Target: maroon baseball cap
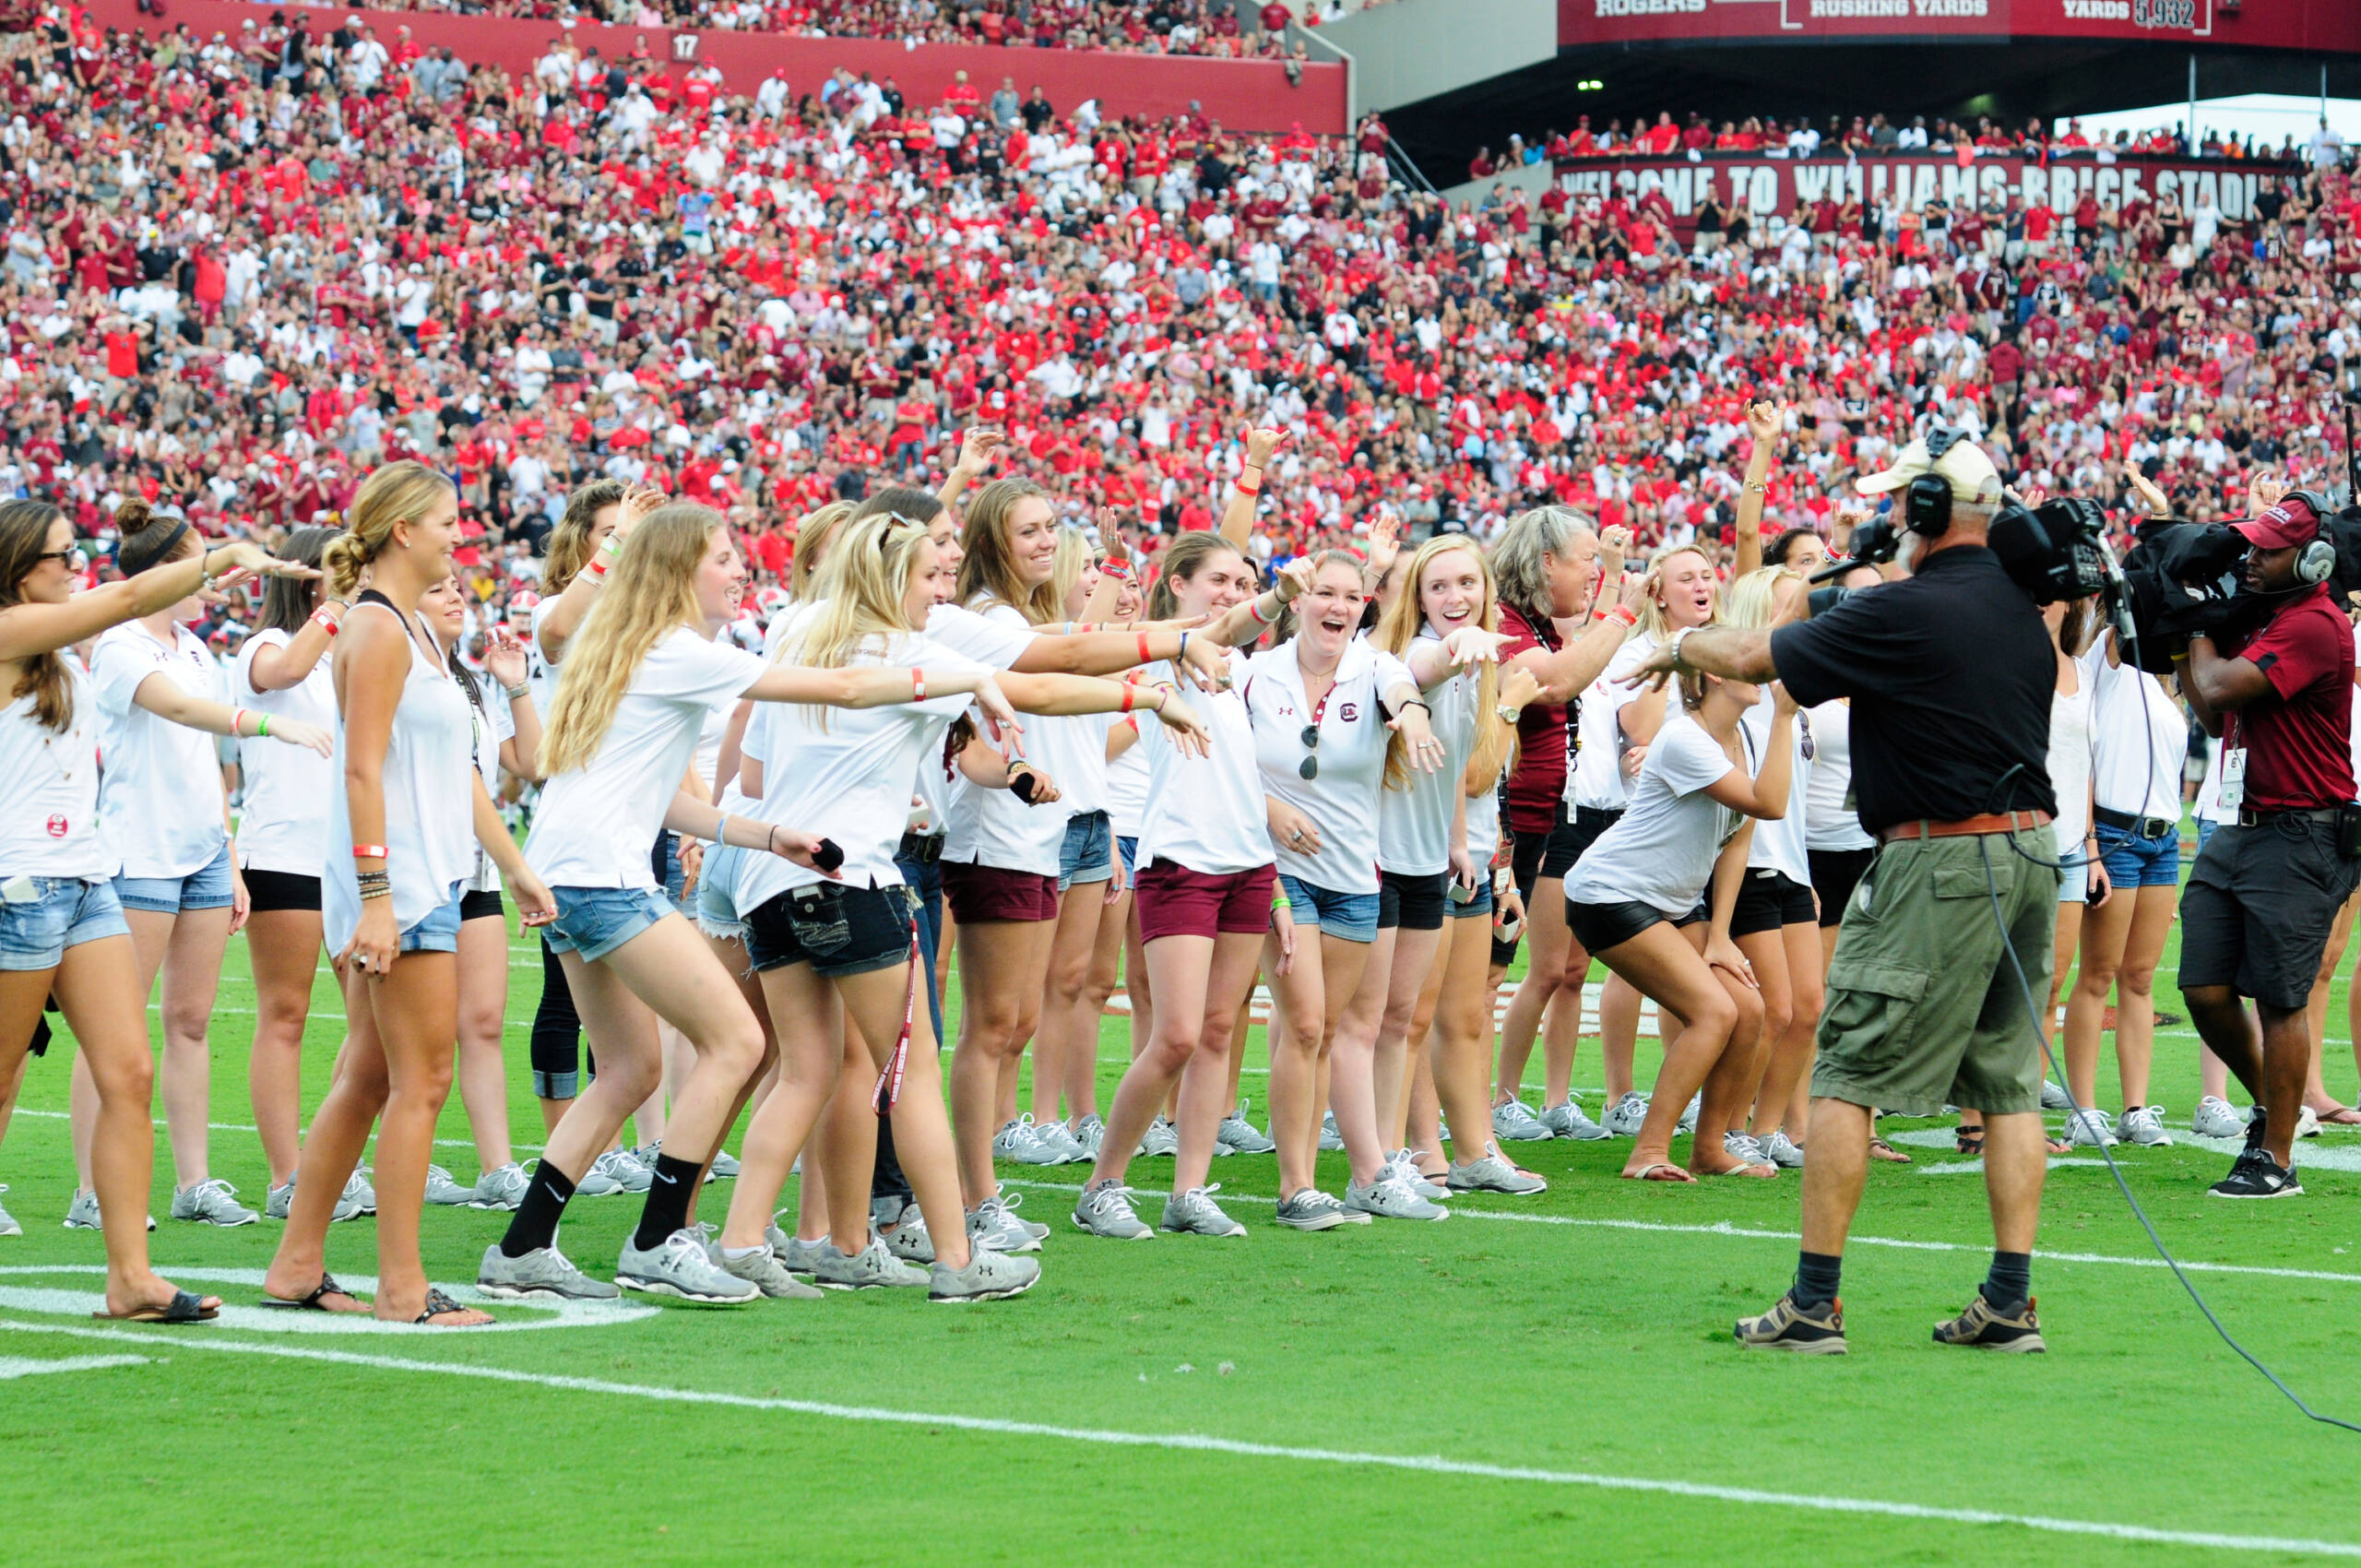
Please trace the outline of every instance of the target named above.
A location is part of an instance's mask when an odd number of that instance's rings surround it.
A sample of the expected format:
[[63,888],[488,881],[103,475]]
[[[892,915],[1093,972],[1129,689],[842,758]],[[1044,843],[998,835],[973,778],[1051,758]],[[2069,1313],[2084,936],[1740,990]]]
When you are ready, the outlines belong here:
[[2291,494],[2255,517],[2231,526],[2254,547],[2266,550],[2284,549],[2308,543],[2319,536],[2319,519],[2310,501],[2299,494]]

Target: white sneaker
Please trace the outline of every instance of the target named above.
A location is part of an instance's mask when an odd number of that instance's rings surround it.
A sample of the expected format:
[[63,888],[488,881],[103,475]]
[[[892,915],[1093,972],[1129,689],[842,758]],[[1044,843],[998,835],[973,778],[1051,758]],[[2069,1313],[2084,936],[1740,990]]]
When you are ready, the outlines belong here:
[[1634,1091],[1628,1091],[1607,1113],[1601,1123],[1610,1137],[1634,1138],[1643,1124],[1649,1105],[1649,1097]]
[[1390,1175],[1410,1190],[1431,1202],[1441,1201],[1450,1195],[1449,1189],[1425,1175],[1419,1169],[1413,1152],[1406,1147],[1393,1152],[1388,1158],[1385,1169]]
[[1766,1139],[1757,1140],[1765,1158],[1774,1165],[1782,1169],[1801,1169],[1804,1164],[1804,1151],[1783,1130],[1774,1132]]
[[1398,1180],[1392,1167],[1382,1169],[1377,1178],[1366,1185],[1348,1182],[1342,1202],[1347,1208],[1379,1217],[1439,1222],[1449,1218],[1450,1210],[1433,1203]]
[[1044,1146],[1029,1113],[1025,1113],[1002,1125],[992,1140],[993,1158],[1034,1165],[1050,1165],[1057,1162]]
[[2321,1135],[2321,1126],[2317,1112],[2308,1105],[2300,1108],[2296,1132],[2296,1138],[2316,1138]]
[[1548,1141],[1556,1135],[1552,1128],[1536,1116],[1531,1109],[1518,1099],[1492,1108],[1492,1123],[1494,1136],[1501,1141]]
[[2095,1108],[2087,1108],[2070,1116],[2065,1136],[2069,1144],[2078,1146],[2110,1147],[2120,1142],[2106,1112]]
[[1677,1121],[1676,1134],[1694,1134],[1702,1106],[1702,1089],[1690,1101]]
[[1052,1157],[1044,1163],[1056,1164],[1072,1164],[1090,1159],[1092,1156],[1063,1122],[1054,1121],[1045,1123],[1037,1123],[1034,1128],[1035,1135],[1045,1152]]
[[2165,1128],[2161,1109],[2153,1105],[2127,1109],[2116,1125],[2116,1133],[2122,1141],[2137,1146],[2165,1147],[2173,1146],[2174,1141]]
[[2191,1119],[2190,1129],[2196,1135],[2217,1138],[2242,1139],[2247,1132],[2247,1118],[2226,1101],[2215,1096],[2204,1096],[2198,1103]]

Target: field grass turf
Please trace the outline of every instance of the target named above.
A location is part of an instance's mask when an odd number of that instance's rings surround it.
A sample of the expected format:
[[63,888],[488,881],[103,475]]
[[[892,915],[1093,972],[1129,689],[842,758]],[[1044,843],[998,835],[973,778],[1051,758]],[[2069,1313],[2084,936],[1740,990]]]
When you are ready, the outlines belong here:
[[[1113,1245],[1074,1234],[1063,1216],[1080,1169],[1003,1172],[1054,1227],[1041,1286],[1023,1301],[950,1311],[899,1291],[724,1311],[669,1307],[618,1324],[494,1333],[99,1327],[57,1291],[96,1291],[99,1238],[58,1228],[70,1190],[65,1039],[32,1071],[0,1160],[25,1237],[0,1241],[0,1487],[8,1561],[451,1563],[1030,1561],[1111,1563],[1465,1561],[1842,1562],[2272,1561],[2361,1554],[2360,1437],[2308,1423],[2215,1339],[2152,1253],[2105,1170],[2076,1162],[2051,1171],[2042,1248],[2115,1261],[2035,1261],[2047,1357],[1985,1357],[1933,1347],[1928,1330],[1974,1291],[1988,1245],[1980,1181],[1947,1150],[1906,1144],[1916,1167],[1874,1166],[1844,1289],[1854,1354],[1839,1360],[1741,1352],[1727,1337],[1732,1318],[1770,1303],[1793,1269],[1797,1179],[1667,1188],[1613,1181],[1622,1145],[1544,1143],[1515,1151],[1554,1183],[1539,1200],[1473,1199],[1442,1225],[1382,1224],[1305,1237],[1273,1226],[1274,1161],[1237,1156],[1214,1167],[1248,1239]],[[2354,1171],[2309,1167],[2305,1199],[2257,1206],[2208,1199],[2226,1158],[2189,1146],[2119,1152],[2151,1213],[2182,1259],[2311,1275],[2199,1274],[2224,1320],[2316,1404],[2361,1416],[2361,1237]],[[236,942],[214,1028],[213,1164],[259,1208],[266,1178],[244,1097],[251,992]],[[261,1268],[277,1227],[219,1231],[164,1220],[153,1251],[164,1273]],[[425,1256],[438,1279],[466,1282],[504,1215],[429,1209]],[[639,1205],[624,1199],[577,1202],[563,1236],[568,1253],[605,1273]],[[510,1003],[514,1132],[533,1141],[523,1051],[540,968],[520,940]],[[2196,1043],[2185,1027],[2160,1034],[2156,1091],[2182,1126],[2197,1094]],[[307,1057],[308,1099],[324,1091],[340,1007],[324,976]],[[329,1262],[349,1280],[374,1271],[374,1221],[336,1229]],[[1129,1026],[1110,1017],[1101,1036],[1102,1098],[1119,1075]],[[1908,1508],[2044,1518],[2053,1527],[1908,1514]],[[2304,1146],[2315,1159],[2361,1154],[2350,1133]],[[36,1367],[119,1354],[145,1361],[42,1373]],[[170,1170],[160,1128],[156,1213],[168,1212]],[[2334,1044],[2329,1083],[2352,1087],[2350,1050]],[[1159,1190],[1169,1163],[1139,1161],[1134,1184]],[[1597,1083],[1596,1040],[1586,1041],[1576,1083]],[[475,1163],[457,1144],[441,1152],[462,1182]],[[442,1135],[467,1137],[456,1094]],[[497,1303],[504,1323],[546,1315]]]

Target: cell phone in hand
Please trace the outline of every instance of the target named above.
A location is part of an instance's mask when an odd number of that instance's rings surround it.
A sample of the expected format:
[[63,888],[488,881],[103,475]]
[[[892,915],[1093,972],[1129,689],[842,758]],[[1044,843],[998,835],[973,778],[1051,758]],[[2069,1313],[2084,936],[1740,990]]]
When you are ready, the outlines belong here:
[[811,859],[814,866],[823,872],[833,873],[841,867],[845,860],[844,850],[831,839],[823,837],[811,852]]

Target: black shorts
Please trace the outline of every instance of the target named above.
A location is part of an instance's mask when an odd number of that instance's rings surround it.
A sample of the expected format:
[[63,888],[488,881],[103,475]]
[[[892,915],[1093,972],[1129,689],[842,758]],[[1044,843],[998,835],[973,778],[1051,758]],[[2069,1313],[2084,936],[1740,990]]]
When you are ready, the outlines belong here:
[[1449,873],[1415,875],[1380,870],[1378,929],[1398,928],[1415,931],[1441,931],[1444,914]]
[[318,877],[268,871],[254,867],[242,873],[249,896],[251,912],[302,911],[318,912],[322,909],[321,883]]
[[908,888],[900,885],[881,888],[848,887],[829,882],[796,888],[771,898],[746,915],[746,944],[753,968],[758,973],[804,962],[824,978],[851,976],[884,968],[909,959],[915,944],[914,904]]
[[1819,923],[1827,929],[1838,926],[1854,890],[1876,858],[1877,850],[1871,848],[1838,850],[1809,850],[1808,855],[1813,887],[1820,899]]
[[1521,896],[1529,905],[1535,883],[1542,879],[1561,879],[1577,860],[1582,845],[1561,802],[1549,831],[1515,832],[1512,852],[1513,877]]
[[504,908],[502,893],[497,889],[485,890],[470,890],[462,894],[460,905],[461,923],[482,918],[504,919]]
[[2262,1005],[2290,1011],[2305,1007],[2338,911],[2361,878],[2361,860],[2348,860],[2336,853],[2336,824],[2287,814],[2254,826],[2225,826],[2213,832],[2191,870],[2180,903],[2181,953],[2178,984],[2184,992],[2197,987],[2225,986]]
[[1774,869],[1758,868],[1748,871],[1736,900],[1729,931],[1733,938],[1782,929],[1787,925],[1815,923],[1818,915],[1812,890]]
[[1592,956],[1628,942],[1654,925],[1669,921],[1678,929],[1710,920],[1710,905],[1703,901],[1682,917],[1671,917],[1653,906],[1632,900],[1598,904],[1581,903],[1569,899],[1566,904],[1566,919],[1574,941]]

